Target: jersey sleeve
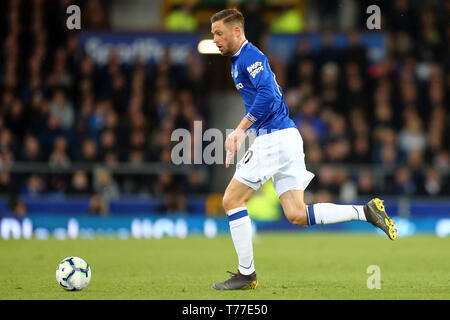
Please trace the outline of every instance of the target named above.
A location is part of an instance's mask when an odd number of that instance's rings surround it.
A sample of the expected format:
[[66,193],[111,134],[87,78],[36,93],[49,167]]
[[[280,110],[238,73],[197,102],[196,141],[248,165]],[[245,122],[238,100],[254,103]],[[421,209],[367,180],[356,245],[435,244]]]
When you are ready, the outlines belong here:
[[247,110],[247,114],[245,116],[249,121],[255,122],[259,119],[265,118],[268,114],[274,101],[277,97],[274,91],[274,83],[273,74],[268,65],[268,60],[266,56],[262,55],[254,55],[256,56],[246,59],[246,65],[242,66],[247,74],[250,81],[256,89],[256,96],[252,106]]

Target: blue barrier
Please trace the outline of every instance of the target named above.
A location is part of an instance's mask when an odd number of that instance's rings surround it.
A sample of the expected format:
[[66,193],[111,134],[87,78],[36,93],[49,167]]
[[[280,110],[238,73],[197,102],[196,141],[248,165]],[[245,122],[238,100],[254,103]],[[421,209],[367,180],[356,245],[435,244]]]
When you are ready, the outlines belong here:
[[[30,215],[38,214],[57,215],[81,215],[89,212],[89,198],[74,198],[60,199],[42,197],[38,198],[22,198],[27,208],[27,213]],[[109,212],[111,215],[122,214],[127,214],[131,212],[138,215],[153,213],[157,212],[159,208],[164,204],[162,198],[140,197],[128,197],[117,200],[110,201]],[[187,199],[188,211],[192,213],[204,213],[206,209],[205,197],[191,197]],[[0,199],[0,217],[9,211],[7,204],[7,199]]]
[[[22,219],[6,217],[0,219],[0,233],[2,240],[28,238],[46,239],[53,237],[60,239],[95,238],[101,237],[126,239],[131,238],[153,238],[172,237],[183,238],[189,235],[198,234],[208,237],[214,237],[219,234],[229,234],[229,226],[228,221],[225,217],[217,218],[210,218],[203,215],[137,215],[131,213],[127,215],[119,215],[103,217],[85,215],[77,216],[61,216],[38,214]],[[320,225],[300,227],[293,225],[285,219],[271,222],[252,220],[254,232],[279,231],[314,232],[352,232],[377,233],[384,237],[383,233],[367,222],[355,221],[332,225]],[[450,218],[429,217],[425,218],[414,218],[408,219],[394,216],[399,238],[409,236],[418,233],[432,233],[442,237],[450,236]]]

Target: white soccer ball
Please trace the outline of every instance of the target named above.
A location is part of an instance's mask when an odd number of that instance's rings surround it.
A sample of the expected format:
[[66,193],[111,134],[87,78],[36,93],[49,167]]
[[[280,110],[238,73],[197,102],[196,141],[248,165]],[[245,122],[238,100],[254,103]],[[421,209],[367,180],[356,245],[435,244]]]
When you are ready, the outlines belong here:
[[56,270],[56,279],[59,285],[66,290],[72,291],[84,289],[89,284],[91,277],[91,269],[87,262],[82,259],[78,257],[67,257],[60,262]]

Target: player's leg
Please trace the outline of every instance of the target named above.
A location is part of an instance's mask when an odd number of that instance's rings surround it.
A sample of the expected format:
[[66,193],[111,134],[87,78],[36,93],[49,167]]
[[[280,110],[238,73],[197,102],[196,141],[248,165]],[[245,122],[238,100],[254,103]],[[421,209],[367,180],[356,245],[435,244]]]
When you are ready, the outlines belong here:
[[363,206],[353,205],[339,205],[331,203],[320,203],[307,206],[304,202],[304,191],[300,190],[289,190],[280,195],[280,202],[283,208],[285,214],[288,220],[297,225],[331,224],[355,220],[366,221]]
[[231,235],[238,257],[238,273],[230,273],[234,276],[227,280],[213,285],[213,289],[222,290],[245,289],[253,289],[257,287],[257,282],[253,257],[252,234],[252,228],[250,219],[247,211],[246,204],[256,190],[233,178],[226,189],[223,198],[223,206],[229,219],[230,231]]
[[301,190],[290,190],[285,192],[279,197],[281,206],[282,206],[285,215],[288,220],[293,224],[301,226],[308,225],[306,204],[304,202],[304,192]]
[[246,206],[247,202],[255,192],[255,190],[239,181],[235,178],[232,178],[224,193],[223,202],[223,206],[229,220],[230,232],[238,257],[238,269],[241,274],[248,275],[253,273],[255,269],[253,258],[252,235],[252,228],[251,223]]
[[[307,187],[314,175],[306,169],[304,160],[303,141],[298,130],[287,130],[283,132],[283,139],[280,139],[280,153],[281,165],[272,177],[275,189],[277,193],[286,216],[291,222],[297,225],[332,224],[355,220],[366,221],[383,230],[391,240],[395,240],[396,236],[396,231],[392,219],[387,215],[382,201],[378,199],[374,199],[364,206],[358,205],[339,205],[331,203],[319,203],[312,205],[306,206],[303,197],[303,192]],[[287,146],[287,141],[291,144]]]
[[239,207],[245,207],[248,201],[255,192],[254,189],[242,183],[235,178],[232,178],[225,191],[222,202],[224,208],[226,212]]
[[293,224],[300,225],[329,224],[333,224],[351,221],[353,220],[366,221],[379,228],[385,232],[391,240],[396,240],[396,231],[393,220],[386,213],[382,200],[378,199],[373,199],[363,206],[359,205],[339,205],[331,203],[320,203],[306,206],[303,199],[303,190],[289,190],[280,195],[280,201],[286,216]]

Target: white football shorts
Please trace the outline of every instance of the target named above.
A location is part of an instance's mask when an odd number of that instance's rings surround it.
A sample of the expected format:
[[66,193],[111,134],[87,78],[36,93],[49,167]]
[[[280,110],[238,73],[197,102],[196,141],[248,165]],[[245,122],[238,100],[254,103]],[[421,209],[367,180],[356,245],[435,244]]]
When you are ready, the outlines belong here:
[[305,163],[305,156],[303,148],[303,141],[298,129],[294,127],[275,131],[256,137],[253,143],[242,158],[237,164],[234,176],[237,180],[255,190],[258,190],[267,180],[272,179],[274,187],[279,197],[285,192],[291,190],[305,190],[315,175],[307,170]]

